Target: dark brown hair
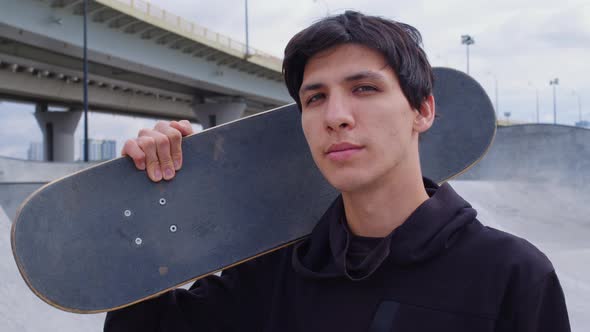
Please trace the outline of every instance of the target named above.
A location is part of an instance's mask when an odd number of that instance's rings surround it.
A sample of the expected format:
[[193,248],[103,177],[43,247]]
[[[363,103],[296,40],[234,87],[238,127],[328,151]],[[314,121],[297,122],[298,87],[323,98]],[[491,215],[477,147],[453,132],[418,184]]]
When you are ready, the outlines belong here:
[[283,64],[283,73],[288,91],[301,109],[301,101],[299,97],[299,90],[302,83],[305,65],[309,59],[319,52],[343,44],[357,44],[365,46],[377,51],[382,54],[397,76],[403,93],[412,107],[419,110],[422,103],[432,92],[433,80],[432,69],[421,46],[422,40],[419,31],[410,25],[379,17],[366,15],[353,11],[347,11],[342,14],[325,18],[317,22],[295,35],[286,46]]

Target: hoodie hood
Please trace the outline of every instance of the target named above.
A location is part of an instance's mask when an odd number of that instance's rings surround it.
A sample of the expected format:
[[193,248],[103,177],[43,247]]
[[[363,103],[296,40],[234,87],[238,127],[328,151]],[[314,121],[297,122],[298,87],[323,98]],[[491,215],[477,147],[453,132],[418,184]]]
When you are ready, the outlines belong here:
[[362,263],[355,266],[347,266],[347,255],[351,240],[355,239],[348,229],[345,218],[342,197],[337,198],[322,217],[314,229],[310,237],[297,245],[293,250],[292,263],[294,268],[300,275],[310,278],[330,278],[345,277],[351,280],[362,280],[372,275],[386,260],[387,264],[406,265],[416,264],[427,260],[441,253],[453,245],[453,240],[461,231],[467,225],[474,221],[476,216],[476,211],[452,189],[450,185],[446,183],[439,187],[432,181],[424,178],[424,185],[430,198],[422,204],[410,215],[406,221],[387,236],[379,240],[375,247],[371,249]]

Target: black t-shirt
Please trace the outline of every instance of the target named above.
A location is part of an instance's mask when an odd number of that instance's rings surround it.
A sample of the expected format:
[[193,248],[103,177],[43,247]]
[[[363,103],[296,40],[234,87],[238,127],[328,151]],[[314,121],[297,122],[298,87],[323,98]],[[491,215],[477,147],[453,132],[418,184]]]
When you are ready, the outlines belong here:
[[372,237],[367,237],[361,236],[351,235],[347,255],[347,267],[352,268],[362,266],[369,253],[373,251],[384,238]]

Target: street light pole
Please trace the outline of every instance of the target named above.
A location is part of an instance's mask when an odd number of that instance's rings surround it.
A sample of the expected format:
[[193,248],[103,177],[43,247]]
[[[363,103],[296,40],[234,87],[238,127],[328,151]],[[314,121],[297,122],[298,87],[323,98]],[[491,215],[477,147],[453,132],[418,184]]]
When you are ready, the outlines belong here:
[[499,118],[500,111],[499,106],[498,84],[498,80],[496,75],[493,73],[489,71],[486,73],[494,78],[495,88],[494,92],[495,94],[495,106],[496,118]]
[[529,80],[528,85],[533,87],[535,88],[536,104],[535,111],[536,109],[536,123],[540,123],[539,104],[539,91],[537,86],[530,81]]
[[553,99],[554,117],[554,124],[557,124],[557,115],[556,96],[556,87],[559,83],[559,79],[557,78],[555,78],[549,82],[550,86],[553,86]]
[[246,48],[245,57],[246,59],[249,58],[250,54],[249,53],[249,31],[248,20],[249,22],[248,15],[248,0],[245,0],[245,26]]
[[578,97],[578,106],[580,118],[580,121],[583,121],[582,115],[581,98],[579,94],[577,95]]
[[83,96],[84,118],[84,161],[87,162],[89,161],[88,127],[88,69],[87,46],[87,23],[88,1],[84,0],[83,7],[83,68]]
[[582,122],[583,120],[582,116],[581,99],[580,95],[578,94],[576,90],[573,90],[573,95],[577,97],[578,105],[579,117],[579,121]]
[[499,100],[498,93],[499,95],[498,88],[498,81],[496,76],[494,74],[495,84],[495,96],[496,112],[499,112]]
[[535,87],[536,95],[536,117],[537,123],[540,123],[539,112],[539,92],[537,87]]
[[473,37],[469,35],[462,35],[461,38],[461,43],[465,45],[466,45],[467,64],[467,74],[469,74],[469,46],[475,43],[475,41]]

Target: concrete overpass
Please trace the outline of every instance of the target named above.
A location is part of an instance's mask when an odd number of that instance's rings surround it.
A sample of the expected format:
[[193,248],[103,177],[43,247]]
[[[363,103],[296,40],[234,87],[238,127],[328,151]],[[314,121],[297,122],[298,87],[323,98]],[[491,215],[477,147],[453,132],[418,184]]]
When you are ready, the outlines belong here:
[[[90,0],[88,10],[89,108],[93,111],[163,118],[186,118],[202,124],[206,127],[288,103],[292,101],[283,84],[280,59],[252,48],[247,50],[245,45],[152,5],[144,0]],[[72,161],[73,133],[80,117],[79,112],[82,108],[83,0],[0,0],[0,99],[37,103],[37,119],[54,154],[53,160]],[[51,106],[60,106],[72,112],[49,112]]]

